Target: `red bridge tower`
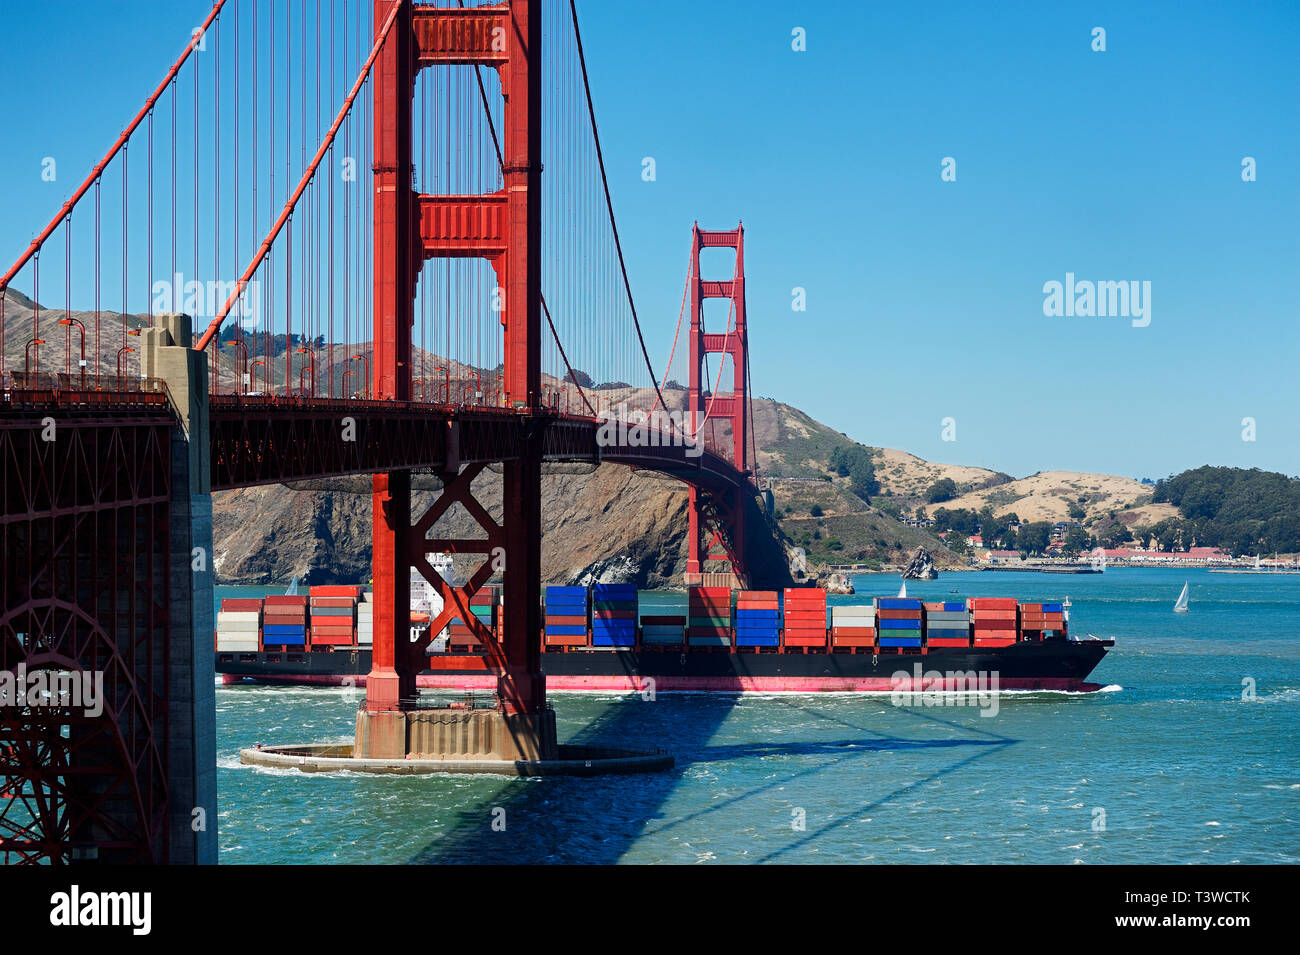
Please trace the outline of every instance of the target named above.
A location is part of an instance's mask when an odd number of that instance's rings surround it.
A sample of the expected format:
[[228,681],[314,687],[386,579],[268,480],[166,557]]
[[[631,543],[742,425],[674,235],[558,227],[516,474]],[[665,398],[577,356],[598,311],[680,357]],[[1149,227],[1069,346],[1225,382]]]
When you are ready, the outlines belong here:
[[[714,432],[730,433],[734,465],[743,473],[750,473],[747,341],[745,299],[743,223],[728,231],[702,231],[697,223],[693,226],[690,293],[691,307],[688,430],[701,442]],[[744,529],[747,499],[745,491],[707,494],[692,484],[690,491],[687,584],[702,583],[705,574],[722,571],[721,564],[728,563],[739,584],[747,584]],[[700,254],[703,248],[735,248],[735,272],[730,280],[709,280],[701,277]],[[708,298],[730,299],[728,328],[721,332],[707,332],[703,320],[703,302]],[[704,378],[703,363],[708,354],[721,355],[715,383]],[[717,393],[726,357],[732,361],[732,392]]]

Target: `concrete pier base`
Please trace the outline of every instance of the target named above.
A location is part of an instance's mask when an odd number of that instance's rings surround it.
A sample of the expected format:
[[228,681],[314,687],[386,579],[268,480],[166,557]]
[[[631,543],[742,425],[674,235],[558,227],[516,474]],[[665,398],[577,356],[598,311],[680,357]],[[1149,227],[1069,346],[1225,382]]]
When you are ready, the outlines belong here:
[[355,752],[358,758],[374,759],[491,760],[522,761],[551,760],[556,758],[557,746],[554,712],[549,709],[537,714],[509,714],[493,709],[441,708],[420,708],[392,711],[357,711]]
[[296,770],[306,773],[346,771],[381,775],[478,774],[488,774],[530,777],[619,775],[657,772],[671,769],[674,764],[673,756],[662,752],[639,752],[606,747],[558,746],[555,758],[542,760],[454,759],[380,759],[355,756],[353,746],[346,744],[303,744],[240,750],[240,759],[243,764]]

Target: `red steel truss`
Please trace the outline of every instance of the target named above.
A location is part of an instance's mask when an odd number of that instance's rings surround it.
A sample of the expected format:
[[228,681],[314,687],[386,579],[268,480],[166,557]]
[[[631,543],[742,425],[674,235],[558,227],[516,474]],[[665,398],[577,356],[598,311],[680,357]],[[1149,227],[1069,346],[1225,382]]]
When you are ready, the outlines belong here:
[[[169,525],[172,417],[165,408],[124,395],[122,408],[109,409],[101,396],[67,394],[44,402],[31,392],[0,406],[0,465],[3,469],[3,499],[0,514],[0,671],[103,675],[103,711],[97,715],[82,707],[0,701],[0,862],[66,863],[80,858],[110,862],[163,862],[167,860],[167,684],[169,673]],[[99,412],[69,410],[93,402]]]

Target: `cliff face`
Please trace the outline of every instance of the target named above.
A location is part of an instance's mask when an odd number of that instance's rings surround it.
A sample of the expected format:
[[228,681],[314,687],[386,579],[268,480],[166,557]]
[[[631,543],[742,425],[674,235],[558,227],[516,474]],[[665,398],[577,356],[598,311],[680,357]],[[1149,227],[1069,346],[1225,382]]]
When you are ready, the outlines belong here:
[[[594,579],[632,582],[645,589],[679,585],[685,566],[687,495],[683,484],[608,464],[596,469],[574,466],[544,475],[542,560],[547,583],[572,584]],[[214,538],[218,576],[222,583],[273,584],[299,576],[313,583],[369,581],[371,577],[371,498],[363,481],[328,482],[312,490],[293,490],[277,486],[244,489],[214,494]],[[475,520],[457,503],[438,523],[429,536],[475,538],[483,536]],[[486,469],[474,483],[475,496],[498,521],[501,514],[501,476]],[[423,513],[438,494],[426,488],[413,493],[413,514]],[[455,559],[462,577],[479,562],[473,555]]]

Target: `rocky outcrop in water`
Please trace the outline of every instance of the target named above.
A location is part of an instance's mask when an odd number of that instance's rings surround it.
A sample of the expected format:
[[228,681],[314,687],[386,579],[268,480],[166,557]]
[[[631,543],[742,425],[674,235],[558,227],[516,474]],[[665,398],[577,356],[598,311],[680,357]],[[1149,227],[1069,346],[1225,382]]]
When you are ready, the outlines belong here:
[[917,550],[902,573],[903,579],[931,580],[936,579],[939,575],[932,558],[928,551],[922,547]]

